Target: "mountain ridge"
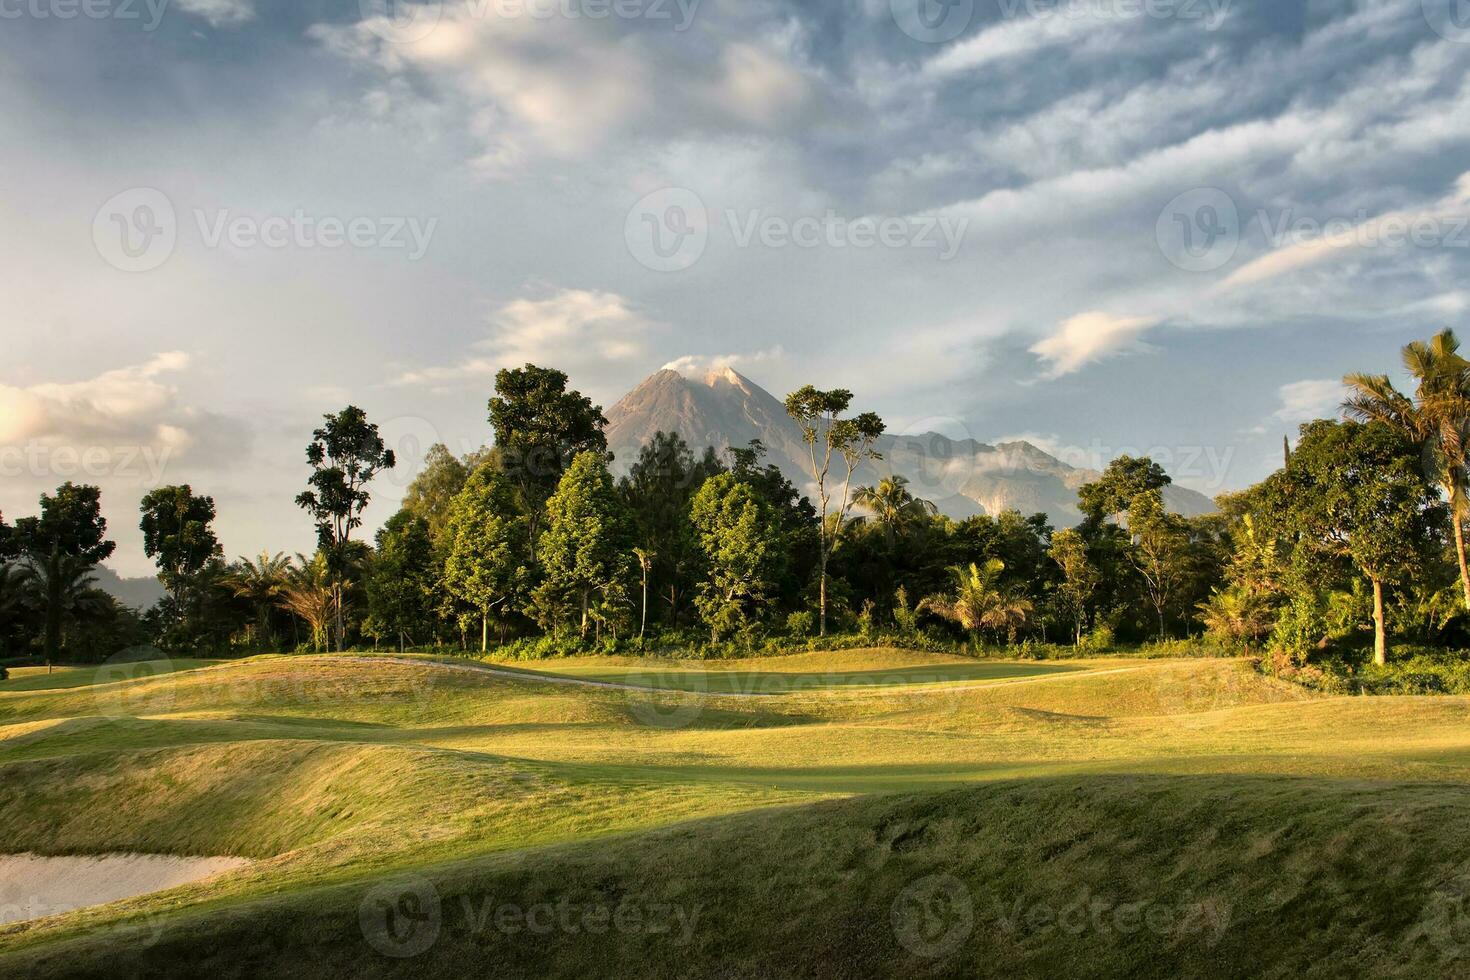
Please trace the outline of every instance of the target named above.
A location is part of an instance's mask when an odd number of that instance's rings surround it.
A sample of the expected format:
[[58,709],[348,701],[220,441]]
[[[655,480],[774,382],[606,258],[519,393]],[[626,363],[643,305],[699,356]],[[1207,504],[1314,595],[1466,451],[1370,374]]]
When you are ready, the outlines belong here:
[[[955,519],[1013,509],[1026,514],[1045,513],[1056,527],[1075,526],[1081,519],[1076,494],[1079,487],[1100,475],[1096,471],[1074,467],[1024,439],[991,444],[968,438],[956,440],[931,431],[918,434],[884,434],[877,447],[883,459],[863,464],[854,475],[854,486],[871,484],[894,473],[908,477],[914,495],[931,500],[941,512]],[[809,450],[781,401],[755,382],[730,367],[711,370],[698,380],[666,367],[645,378],[607,411],[607,438],[619,471],[624,473],[641,448],[657,431],[676,431],[697,454],[709,446],[720,452],[759,439],[767,450],[767,458],[804,491],[810,485]],[[1164,490],[1169,509],[1191,516],[1215,511],[1208,496],[1173,484]]]

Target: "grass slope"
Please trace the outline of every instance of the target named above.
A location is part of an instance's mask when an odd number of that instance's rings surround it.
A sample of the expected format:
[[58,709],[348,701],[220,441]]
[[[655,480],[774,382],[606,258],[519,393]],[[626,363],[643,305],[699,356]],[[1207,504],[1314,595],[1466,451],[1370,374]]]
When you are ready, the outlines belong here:
[[[1235,661],[1114,661],[1071,664],[1066,672],[878,650],[804,655],[697,669],[678,662],[562,661],[551,666],[558,677],[410,658],[265,657],[224,664],[174,663],[95,672],[88,683],[0,683],[0,837],[7,852],[85,854],[121,851],[250,857],[252,866],[208,882],[0,929],[0,974],[47,975],[176,971],[230,975],[335,973],[549,975],[613,971],[652,975],[1354,975],[1439,975],[1470,964],[1470,842],[1470,698],[1322,698],[1262,677]],[[425,896],[399,906],[404,879],[438,901],[439,939],[413,958],[385,956],[365,922],[382,899],[411,933]],[[599,916],[629,905],[647,920],[642,927],[508,932],[484,925],[481,915],[548,904]],[[651,918],[681,911],[699,921],[658,933]]]

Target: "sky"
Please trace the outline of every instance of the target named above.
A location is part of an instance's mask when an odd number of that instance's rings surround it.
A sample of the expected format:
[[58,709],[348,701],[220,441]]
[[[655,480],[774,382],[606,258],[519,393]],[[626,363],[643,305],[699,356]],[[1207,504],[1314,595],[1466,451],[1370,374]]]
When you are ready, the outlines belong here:
[[355,403],[377,421],[404,462],[376,485],[368,532],[392,511],[431,442],[465,453],[490,440],[485,408],[497,369],[529,362],[558,367],[604,406],[666,363],[691,373],[729,364],[779,396],[804,383],[849,388],[896,431],[1029,440],[1073,463],[1099,466],[1120,452],[1151,453],[1182,483],[1211,494],[1252,484],[1280,463],[1282,439],[1304,420],[1336,412],[1346,371],[1395,372],[1401,345],[1464,322],[1470,309],[1470,3],[1459,0],[517,0],[0,0],[0,512],[9,520],[35,512],[37,495],[67,480],[100,484],[122,575],[146,575],[136,501],[154,485],[186,482],[215,498],[226,555],[311,549],[312,524],[292,501],[308,475],[303,448],[324,413]]

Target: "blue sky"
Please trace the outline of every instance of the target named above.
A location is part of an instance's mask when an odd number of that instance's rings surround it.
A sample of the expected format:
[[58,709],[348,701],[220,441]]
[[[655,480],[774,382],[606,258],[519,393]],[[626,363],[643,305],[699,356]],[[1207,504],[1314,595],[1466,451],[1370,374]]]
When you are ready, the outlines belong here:
[[[350,402],[364,406],[407,454],[438,439],[466,451],[489,438],[484,409],[495,368],[528,360],[559,366],[605,405],[665,363],[692,372],[727,362],[778,394],[804,382],[848,387],[900,432],[932,427],[989,441],[1024,436],[1074,462],[1097,465],[1119,451],[1153,451],[1186,483],[1211,494],[1249,484],[1277,463],[1282,435],[1335,405],[1344,371],[1394,369],[1400,345],[1466,319],[1470,205],[1470,11],[1458,0],[1284,3],[1235,0],[857,0],[848,3],[662,0],[450,0],[437,4],[221,0],[0,0],[0,130],[7,165],[0,200],[5,345],[0,365],[0,506],[7,518],[32,511],[36,494],[68,477],[102,483],[124,573],[146,574],[133,508],[151,484],[187,481],[218,498],[227,553],[309,548],[311,527],[291,502],[305,475],[301,449],[320,414]],[[378,486],[380,521],[414,472],[409,465]]]

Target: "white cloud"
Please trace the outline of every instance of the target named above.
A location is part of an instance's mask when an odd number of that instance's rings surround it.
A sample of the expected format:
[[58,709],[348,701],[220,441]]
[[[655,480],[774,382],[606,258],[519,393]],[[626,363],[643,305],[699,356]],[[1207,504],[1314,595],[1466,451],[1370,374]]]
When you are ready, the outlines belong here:
[[393,383],[400,385],[443,385],[491,376],[501,369],[529,363],[556,366],[578,377],[582,372],[593,373],[610,362],[625,363],[651,359],[646,337],[655,324],[630,306],[628,299],[614,293],[591,290],[565,289],[543,300],[519,299],[502,306],[492,317],[493,336],[474,344],[474,349],[482,352],[458,364],[425,368],[403,373]]
[[174,0],[175,5],[183,11],[202,17],[212,26],[217,27],[237,26],[255,18],[253,0]]
[[0,446],[33,443],[89,445],[129,443],[143,443],[183,450],[193,439],[181,424],[183,412],[178,406],[176,389],[159,378],[188,368],[190,356],[177,351],[160,354],[142,364],[116,369],[83,381],[38,384],[27,387],[0,386]]
[[1136,345],[1141,335],[1160,321],[1154,317],[1121,317],[1098,311],[1076,314],[1062,323],[1056,332],[1031,347],[1030,351],[1049,363],[1046,377],[1053,378],[1075,372],[1087,364],[1112,355]]
[[[494,4],[445,5],[433,29],[420,39],[388,42],[379,35],[392,30],[373,17],[348,25],[317,24],[308,33],[329,50],[394,80],[408,78],[424,83],[439,96],[462,104],[453,125],[467,128],[482,147],[481,168],[492,175],[508,175],[536,158],[581,159],[621,136],[674,138],[689,131],[716,132],[781,130],[800,120],[811,97],[811,85],[795,57],[796,37],[731,29],[706,12],[679,31],[676,23],[658,22],[658,30],[639,30],[613,18],[500,16]],[[678,20],[678,4],[664,8]]]
[[713,372],[729,368],[741,369],[781,360],[787,355],[779,345],[768,349],[744,354],[698,355],[685,355],[665,363],[662,370],[672,370],[691,378],[702,378]]
[[1425,248],[1448,244],[1464,247],[1470,239],[1470,172],[1459,177],[1455,191],[1442,200],[1426,208],[1396,210],[1353,224],[1323,225],[1322,231],[1284,245],[1238,268],[1218,285],[1219,290],[1263,282],[1336,257],[1368,251],[1399,253],[1408,248]]
[[1283,385],[1279,390],[1281,406],[1273,415],[1275,419],[1285,422],[1299,422],[1328,417],[1335,417],[1346,393],[1341,381],[1332,379],[1307,379]]

